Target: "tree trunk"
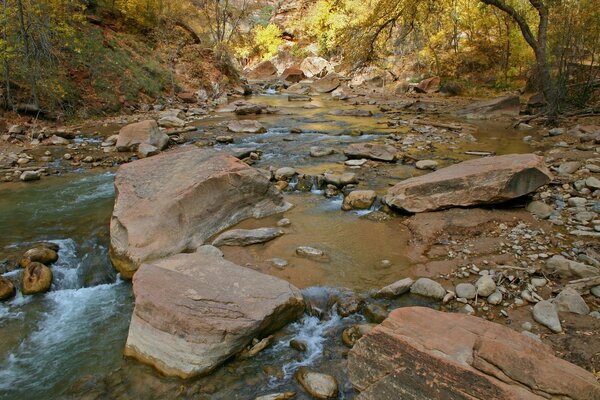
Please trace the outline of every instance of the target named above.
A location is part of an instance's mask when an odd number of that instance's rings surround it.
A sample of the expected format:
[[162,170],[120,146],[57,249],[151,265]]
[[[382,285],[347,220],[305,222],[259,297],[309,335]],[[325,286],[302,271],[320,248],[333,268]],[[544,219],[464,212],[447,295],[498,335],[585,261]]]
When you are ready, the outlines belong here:
[[[3,63],[5,87],[4,90],[4,105],[7,110],[13,108],[12,100],[11,96],[10,73],[10,66],[8,58],[8,52],[5,47],[3,54]],[[8,48],[8,41],[7,28],[8,24],[7,15],[7,0],[3,0],[3,5],[4,25],[2,28],[2,37],[4,42],[4,46]]]
[[535,8],[539,16],[539,23],[538,27],[537,38],[533,34],[531,29],[524,16],[511,6],[502,0],[479,0],[484,4],[493,6],[510,16],[518,25],[524,38],[535,53],[537,74],[539,81],[542,93],[547,104],[547,108],[548,122],[553,125],[556,121],[558,110],[558,101],[557,94],[554,83],[552,79],[549,62],[547,58],[548,11],[543,0],[529,0],[530,5]]
[[18,9],[20,26],[20,30],[23,42],[25,55],[25,60],[26,66],[30,74],[31,84],[31,92],[33,100],[33,105],[39,109],[39,104],[37,92],[37,81],[31,59],[31,51],[30,47],[29,34],[27,31],[25,23],[24,11],[23,7],[22,0],[17,0]]

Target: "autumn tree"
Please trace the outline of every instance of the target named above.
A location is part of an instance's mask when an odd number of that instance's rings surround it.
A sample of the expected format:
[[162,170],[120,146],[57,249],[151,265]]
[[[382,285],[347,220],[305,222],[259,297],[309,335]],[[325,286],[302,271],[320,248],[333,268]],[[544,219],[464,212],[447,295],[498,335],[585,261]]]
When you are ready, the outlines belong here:
[[484,4],[492,6],[500,10],[505,13],[516,22],[524,38],[533,51],[536,59],[537,77],[545,100],[548,106],[547,111],[549,122],[554,123],[557,117],[559,101],[552,77],[548,54],[548,37],[549,11],[546,3],[542,0],[528,0],[529,5],[538,13],[537,30],[537,34],[534,34],[531,25],[527,20],[526,15],[522,12],[518,11],[505,0],[479,0]]

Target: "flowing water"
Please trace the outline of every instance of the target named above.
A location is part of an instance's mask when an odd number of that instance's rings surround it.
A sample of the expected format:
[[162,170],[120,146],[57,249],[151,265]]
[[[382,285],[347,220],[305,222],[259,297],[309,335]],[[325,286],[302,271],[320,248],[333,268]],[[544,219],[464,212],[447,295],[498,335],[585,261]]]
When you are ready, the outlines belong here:
[[[345,372],[345,359],[348,349],[340,343],[341,333],[345,327],[363,320],[360,314],[342,318],[332,306],[333,300],[350,292],[363,294],[410,274],[409,232],[395,219],[384,218],[378,213],[340,211],[341,197],[327,199],[319,192],[286,192],[286,198],[296,206],[283,215],[293,221],[287,234],[269,243],[243,248],[225,248],[226,257],[238,263],[288,280],[302,289],[308,302],[326,311],[324,318],[308,315],[277,333],[275,344],[250,360],[233,360],[209,376],[185,382],[160,376],[150,368],[121,357],[134,301],[130,283],[120,280],[113,270],[107,255],[109,219],[114,196],[114,171],[80,172],[24,184],[5,184],[0,187],[0,260],[17,256],[37,241],[51,241],[60,245],[59,260],[53,267],[54,279],[51,291],[42,295],[18,297],[0,304],[0,399],[101,398],[157,398],[251,399],[258,395],[288,390],[295,391],[299,399],[308,398],[295,384],[293,373],[303,365],[335,375],[341,384],[341,398],[352,398],[354,394]],[[307,155],[311,146],[330,146],[340,150],[348,143],[377,140],[395,131],[387,126],[387,118],[373,106],[362,106],[375,114],[372,118],[340,117],[327,114],[333,109],[350,107],[330,100],[312,101],[318,108],[304,108],[304,103],[288,102],[284,96],[261,96],[253,100],[281,108],[281,113],[256,117],[269,129],[262,135],[237,135],[234,145],[216,145],[218,149],[254,147],[263,153],[256,166],[292,166],[307,174],[350,171],[360,173],[344,166],[341,152],[322,158],[312,158]],[[499,154],[530,151],[522,139],[525,134],[488,121],[475,126],[475,142],[438,146],[436,152],[442,165],[453,159],[464,159],[464,149],[493,151]],[[407,165],[391,164],[366,172],[360,186],[372,188],[382,194],[390,183],[422,173]],[[233,118],[231,114],[217,114],[198,123],[199,131],[190,134],[191,141],[201,141],[207,132],[223,130],[224,123]],[[294,248],[305,245],[317,247],[329,254],[328,263],[296,257]],[[261,220],[246,220],[238,227],[274,226],[282,214]],[[432,305],[410,295],[386,304],[389,308],[417,304]],[[305,341],[309,349],[304,353],[289,349],[289,341],[294,338]],[[270,263],[271,258],[285,258],[290,264],[281,270]],[[3,274],[17,282],[20,270]],[[302,134],[291,133],[292,128],[301,128]]]

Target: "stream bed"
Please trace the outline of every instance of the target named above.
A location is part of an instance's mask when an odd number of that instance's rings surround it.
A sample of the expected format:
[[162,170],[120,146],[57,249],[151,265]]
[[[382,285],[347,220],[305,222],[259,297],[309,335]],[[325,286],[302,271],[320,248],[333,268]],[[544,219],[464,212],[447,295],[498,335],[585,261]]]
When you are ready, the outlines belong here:
[[[309,304],[323,311],[322,318],[307,313],[302,319],[278,332],[273,345],[250,360],[232,360],[209,376],[187,381],[163,377],[148,367],[122,357],[134,300],[130,282],[121,280],[112,267],[108,257],[109,223],[114,197],[114,169],[91,172],[82,170],[32,183],[11,183],[0,186],[0,260],[21,253],[37,241],[52,241],[60,246],[58,262],[52,266],[54,279],[51,290],[45,294],[25,297],[20,294],[0,306],[0,399],[101,398],[150,398],[252,399],[258,395],[294,390],[297,399],[309,399],[294,381],[293,374],[302,365],[334,375],[340,384],[340,398],[352,398],[355,394],[345,373],[345,358],[349,349],[341,342],[342,329],[365,319],[359,314],[341,317],[333,305],[335,299],[356,293],[363,294],[410,275],[412,263],[406,243],[411,233],[395,218],[371,218],[370,211],[340,211],[342,197],[326,198],[319,192],[286,192],[286,200],[296,205],[289,212],[260,220],[247,220],[237,226],[245,228],[272,226],[283,216],[293,221],[289,233],[269,243],[242,248],[225,248],[225,257],[237,263],[286,279],[301,289]],[[387,125],[387,118],[373,106],[365,106],[375,114],[369,118],[333,116],[329,110],[350,107],[331,100],[312,101],[319,108],[304,108],[302,103],[288,102],[285,96],[264,95],[251,100],[280,108],[277,114],[256,116],[268,129],[266,134],[237,136],[233,145],[215,145],[218,150],[253,147],[263,153],[255,166],[264,168],[290,166],[306,174],[351,171],[363,176],[360,186],[383,194],[390,184],[424,172],[402,163],[383,165],[373,171],[349,170],[342,162],[345,158],[340,150],[350,143],[375,140],[396,131]],[[492,151],[498,154],[521,153],[531,150],[523,140],[525,134],[496,122],[475,123],[474,142],[439,145],[431,156],[438,156],[441,166],[465,157],[466,149]],[[236,116],[222,113],[197,122],[199,130],[191,134],[191,142],[200,139]],[[296,257],[293,249],[302,245],[320,247],[331,257],[327,264]],[[416,304],[435,306],[422,298],[404,296],[387,305],[391,308]],[[311,145],[335,147],[338,153],[322,158],[308,156]],[[293,338],[304,340],[309,347],[304,354],[290,348],[288,342]],[[290,264],[284,269],[277,268],[268,261],[273,258],[286,258]],[[20,269],[3,274],[10,279],[17,280]],[[303,133],[291,133],[292,128],[297,128]]]

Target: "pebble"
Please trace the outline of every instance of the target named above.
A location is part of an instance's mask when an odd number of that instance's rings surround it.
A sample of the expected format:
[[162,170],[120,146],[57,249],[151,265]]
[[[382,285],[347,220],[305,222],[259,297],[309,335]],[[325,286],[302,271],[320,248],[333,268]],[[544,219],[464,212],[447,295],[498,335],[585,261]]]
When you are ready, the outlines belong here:
[[484,275],[479,278],[475,285],[476,286],[478,295],[483,297],[487,297],[491,295],[496,289],[496,285],[493,279],[488,275]]
[[291,225],[291,221],[287,218],[282,218],[277,222],[277,226],[282,227],[286,227]]
[[503,296],[501,292],[497,290],[495,292],[488,296],[487,300],[488,302],[489,303],[493,305],[498,305],[502,302],[503,298]]
[[474,299],[477,295],[477,291],[476,287],[472,284],[468,283],[461,283],[456,286],[456,296],[460,298],[470,299]]

